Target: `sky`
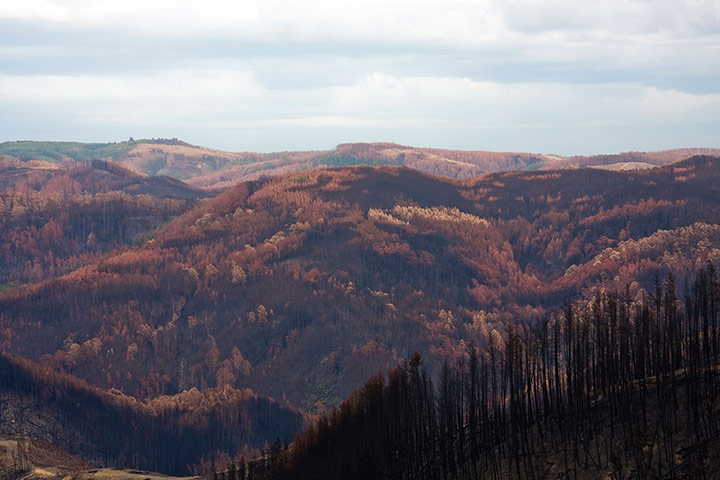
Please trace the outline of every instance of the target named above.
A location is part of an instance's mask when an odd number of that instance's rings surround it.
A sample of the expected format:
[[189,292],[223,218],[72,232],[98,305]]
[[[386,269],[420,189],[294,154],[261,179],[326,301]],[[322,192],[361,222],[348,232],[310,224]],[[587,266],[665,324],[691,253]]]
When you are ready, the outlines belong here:
[[344,142],[389,141],[406,145],[477,150],[516,151],[566,155],[658,150],[683,147],[720,147],[720,3],[716,0],[541,0],[294,0],[206,0],[202,2],[179,0],[0,0],[0,140],[61,140],[105,142],[139,138],[178,138],[190,143],[231,151],[274,151],[327,149]]

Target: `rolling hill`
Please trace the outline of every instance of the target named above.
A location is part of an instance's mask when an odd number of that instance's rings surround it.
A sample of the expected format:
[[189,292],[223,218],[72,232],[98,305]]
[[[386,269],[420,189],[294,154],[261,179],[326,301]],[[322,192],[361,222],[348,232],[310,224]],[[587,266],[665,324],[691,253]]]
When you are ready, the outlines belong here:
[[415,351],[422,352],[433,375],[444,360],[461,356],[470,342],[480,346],[508,324],[524,320],[537,321],[572,299],[590,298],[600,290],[628,291],[633,299],[652,289],[656,277],[672,271],[679,279],[720,256],[720,159],[700,156],[657,169],[621,172],[591,169],[490,174],[463,182],[429,176],[410,169],[384,166],[313,170],[239,185],[173,220],[145,245],[108,255],[65,276],[0,293],[0,340],[3,350],[73,374],[103,388],[116,388],[142,399],[192,388],[249,387],[255,392],[307,409],[337,404],[378,369],[389,368]]
[[490,172],[567,168],[603,165],[636,163],[656,166],[666,164],[693,155],[720,155],[720,149],[701,148],[672,150],[656,152],[629,152],[613,155],[580,156],[566,157],[533,153],[507,152],[468,151],[413,147],[387,143],[361,143],[341,144],[329,150],[298,152],[256,153],[249,152],[233,153],[192,145],[176,139],[151,139],[112,143],[40,142],[24,141],[0,143],[0,154],[15,159],[42,161],[62,165],[90,162],[94,160],[107,160],[119,163],[137,172],[149,175],[165,175],[182,180],[193,186],[208,189],[224,189],[243,181],[255,180],[264,176],[281,175],[323,166],[334,167],[361,165],[387,165],[404,166],[426,173],[458,179],[464,179]]

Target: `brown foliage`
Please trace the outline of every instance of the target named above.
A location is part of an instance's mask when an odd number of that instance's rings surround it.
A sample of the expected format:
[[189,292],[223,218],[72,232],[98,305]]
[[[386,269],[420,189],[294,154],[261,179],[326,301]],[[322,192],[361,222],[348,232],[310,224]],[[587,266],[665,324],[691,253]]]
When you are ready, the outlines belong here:
[[[406,169],[371,167],[309,171],[240,185],[171,221],[145,246],[112,253],[68,275],[0,294],[0,340],[5,349],[66,370],[104,387],[114,387],[142,398],[198,387],[247,388],[309,408],[319,400],[334,405],[371,373],[393,365],[410,351],[424,352],[430,369],[460,354],[470,340],[483,344],[513,318],[535,318],[562,306],[568,299],[630,284],[633,297],[650,288],[655,272],[665,269],[682,276],[707,260],[720,259],[720,196],[716,187],[720,174],[718,159],[699,157],[672,166],[639,172],[613,172],[587,169],[537,173],[500,173],[460,182],[437,179]],[[55,243],[59,229],[47,222],[30,238],[37,242]],[[34,207],[21,197],[12,198],[8,212]],[[676,182],[678,167],[687,180]],[[64,236],[65,225],[54,219]]]

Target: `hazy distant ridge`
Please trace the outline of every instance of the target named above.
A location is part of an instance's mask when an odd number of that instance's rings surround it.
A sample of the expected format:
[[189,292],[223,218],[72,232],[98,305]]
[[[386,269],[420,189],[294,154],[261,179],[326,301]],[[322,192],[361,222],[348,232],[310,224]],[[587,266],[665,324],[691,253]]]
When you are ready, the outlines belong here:
[[138,172],[150,175],[165,175],[183,180],[193,186],[208,189],[227,188],[240,182],[324,166],[389,165],[405,166],[426,173],[458,179],[463,179],[487,173],[505,171],[525,171],[596,166],[605,166],[612,169],[644,168],[667,164],[692,155],[720,155],[720,148],[691,148],[653,152],[630,152],[608,155],[562,157],[557,155],[517,152],[465,151],[405,146],[391,143],[355,143],[341,144],[330,150],[265,153],[245,152],[228,152],[194,145],[175,139],[151,139],[112,143],[40,142],[30,141],[8,142],[0,144],[0,155],[27,160],[40,160],[63,165],[96,160],[112,160]]

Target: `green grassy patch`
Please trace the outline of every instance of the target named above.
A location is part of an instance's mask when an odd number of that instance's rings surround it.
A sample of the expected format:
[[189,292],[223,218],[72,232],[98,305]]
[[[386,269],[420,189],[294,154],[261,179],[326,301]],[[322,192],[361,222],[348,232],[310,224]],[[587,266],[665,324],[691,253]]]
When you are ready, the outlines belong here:
[[338,167],[364,165],[400,165],[400,162],[395,160],[381,160],[359,157],[351,155],[339,154],[331,154],[319,158],[313,162],[313,166],[325,166]]
[[22,285],[22,283],[17,281],[12,281],[4,284],[0,284],[0,292],[11,290],[18,287]]

